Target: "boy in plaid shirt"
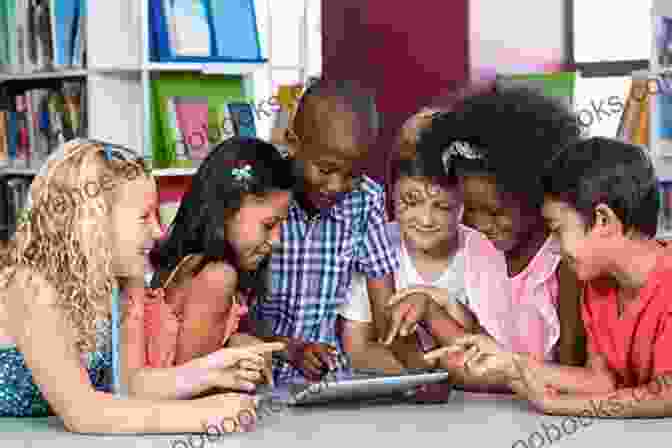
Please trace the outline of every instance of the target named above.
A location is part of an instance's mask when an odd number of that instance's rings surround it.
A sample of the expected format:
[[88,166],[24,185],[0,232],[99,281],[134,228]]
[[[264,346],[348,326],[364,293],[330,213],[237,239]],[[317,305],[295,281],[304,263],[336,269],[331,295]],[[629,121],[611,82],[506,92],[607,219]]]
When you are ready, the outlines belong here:
[[[349,299],[349,292],[353,271],[359,272],[367,276],[367,286],[379,335],[371,335],[372,341],[383,335],[386,320],[385,304],[394,291],[392,274],[400,265],[386,230],[385,194],[382,186],[361,173],[361,166],[377,133],[377,115],[374,99],[349,82],[320,80],[309,86],[298,103],[286,134],[290,157],[304,182],[290,204],[288,221],[283,225],[280,243],[270,257],[270,297],[256,305],[255,317],[271,327],[273,336],[264,339],[285,342],[288,347],[289,362],[273,368],[275,382],[287,382],[302,376],[316,381],[325,370],[335,366],[335,356],[344,350],[337,329],[337,309]],[[396,369],[403,367],[384,345],[372,342],[360,348],[378,360],[377,365],[386,365]]]

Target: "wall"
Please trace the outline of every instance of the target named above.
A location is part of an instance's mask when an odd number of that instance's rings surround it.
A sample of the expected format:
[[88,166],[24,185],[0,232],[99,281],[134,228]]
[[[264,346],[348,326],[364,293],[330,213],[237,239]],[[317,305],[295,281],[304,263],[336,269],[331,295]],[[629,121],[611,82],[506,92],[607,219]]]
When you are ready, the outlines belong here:
[[388,179],[389,158],[393,137],[405,119],[424,105],[439,92],[454,89],[455,85],[465,83],[468,78],[467,31],[467,0],[430,0],[410,2],[383,0],[322,0],[323,52],[323,75],[330,78],[357,79],[375,90],[383,125],[379,142],[372,152],[366,172],[379,181]]
[[322,0],[323,58],[323,76],[359,79],[375,89],[383,121],[382,135],[370,158],[367,173],[378,180],[391,181],[390,154],[394,135],[407,117],[437,97],[453,91],[470,80],[475,83],[493,79],[496,73],[510,74],[561,70],[565,57],[564,0],[517,0],[508,2],[500,0],[417,0],[413,2],[382,0]]
[[564,0],[517,0],[513,1],[491,0],[470,0],[469,10],[469,35],[470,73],[472,79],[492,79],[496,73],[505,74],[519,73],[550,72],[562,69],[565,58],[565,37]]

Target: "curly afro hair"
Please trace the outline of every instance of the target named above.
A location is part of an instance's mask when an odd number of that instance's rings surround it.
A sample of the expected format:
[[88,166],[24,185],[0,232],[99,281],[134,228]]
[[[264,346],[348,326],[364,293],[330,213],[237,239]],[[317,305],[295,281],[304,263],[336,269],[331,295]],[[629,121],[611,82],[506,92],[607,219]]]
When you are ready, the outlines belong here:
[[456,141],[468,142],[476,151],[478,159],[466,159],[458,157],[452,162],[459,175],[492,175],[501,191],[515,195],[534,208],[541,208],[544,195],[541,179],[545,166],[559,151],[580,138],[581,129],[575,116],[561,102],[526,88],[517,87],[479,93],[462,99],[451,111],[434,118],[431,128],[422,133],[418,151],[442,151]]

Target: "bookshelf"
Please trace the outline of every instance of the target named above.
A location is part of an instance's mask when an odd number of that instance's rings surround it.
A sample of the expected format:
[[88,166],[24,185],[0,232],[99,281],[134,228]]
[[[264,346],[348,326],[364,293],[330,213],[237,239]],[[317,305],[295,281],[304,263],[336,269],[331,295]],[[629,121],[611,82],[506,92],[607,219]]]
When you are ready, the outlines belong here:
[[[264,25],[269,20],[268,1],[254,0],[260,43],[261,57],[250,61],[224,62],[206,59],[198,62],[158,62],[152,55],[152,46],[150,0],[120,0],[113,2],[102,2],[98,0],[85,0],[86,17],[82,30],[86,48],[86,66],[60,66],[58,70],[17,73],[20,69],[6,65],[0,68],[0,87],[12,90],[37,89],[67,81],[82,81],[86,90],[81,100],[86,111],[87,127],[84,136],[127,146],[140,152],[152,168],[161,188],[162,182],[173,183],[194,174],[197,168],[186,167],[158,166],[153,162],[157,143],[154,119],[157,83],[163,76],[174,77],[183,73],[185,77],[197,77],[206,83],[210,80],[226,79],[239,87],[240,93],[235,99],[254,98],[254,79],[265,69],[269,43],[264,35]],[[8,165],[0,168],[0,179],[25,178],[29,182],[39,169],[41,161],[28,167]]]
[[[204,77],[232,76],[241,78],[243,92],[246,97],[253,97],[253,75],[266,65],[262,62],[156,62],[150,60],[149,9],[151,0],[122,0],[114,2],[101,2],[97,0],[85,0],[87,13],[84,30],[87,50],[87,68],[31,73],[0,73],[0,84],[20,82],[33,84],[38,88],[42,80],[84,79],[87,87],[86,105],[89,119],[87,137],[112,141],[141,151],[146,159],[151,160],[153,155],[152,132],[150,125],[151,107],[151,82],[155,76],[165,72],[192,72]],[[158,170],[157,175],[188,175],[195,170],[164,170]],[[265,3],[254,1],[259,17],[265,12],[258,9]],[[7,172],[14,168],[0,168],[0,173]],[[29,169],[25,173],[34,173],[36,169]],[[266,50],[262,44],[262,52]]]
[[648,101],[649,123],[648,138],[650,152],[655,165],[658,177],[661,183],[661,192],[662,208],[659,221],[659,229],[657,237],[661,239],[672,240],[672,131],[669,127],[672,121],[672,66],[672,3],[666,0],[654,0],[651,9],[652,31],[650,69],[633,73],[632,80],[645,80],[651,86],[656,85],[655,94],[649,93]]

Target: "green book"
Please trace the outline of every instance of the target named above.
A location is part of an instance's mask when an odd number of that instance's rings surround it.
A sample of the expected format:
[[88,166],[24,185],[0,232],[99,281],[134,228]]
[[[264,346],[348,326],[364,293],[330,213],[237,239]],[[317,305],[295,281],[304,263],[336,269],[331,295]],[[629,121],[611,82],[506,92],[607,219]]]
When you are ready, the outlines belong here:
[[18,46],[16,24],[16,0],[6,0],[7,22],[8,26],[7,39],[8,53],[9,65],[14,69],[11,71],[17,71],[19,61],[18,56]]
[[[242,101],[244,94],[242,77],[233,75],[229,76],[203,76],[198,73],[162,73],[153,80],[151,85],[152,97],[152,122],[153,160],[155,168],[190,167],[194,166],[193,160],[177,156],[176,148],[175,116],[172,112],[170,98],[187,97],[206,97],[208,105],[208,142],[211,146],[230,136],[228,132],[224,132],[225,123],[222,109],[226,103],[234,101]],[[215,130],[220,127],[220,131]]]
[[556,73],[542,73],[526,74],[504,75],[498,75],[496,81],[497,88],[518,87],[527,87],[538,91],[547,96],[562,99],[567,107],[572,108],[574,103],[574,97],[576,78],[576,72],[560,72]]

